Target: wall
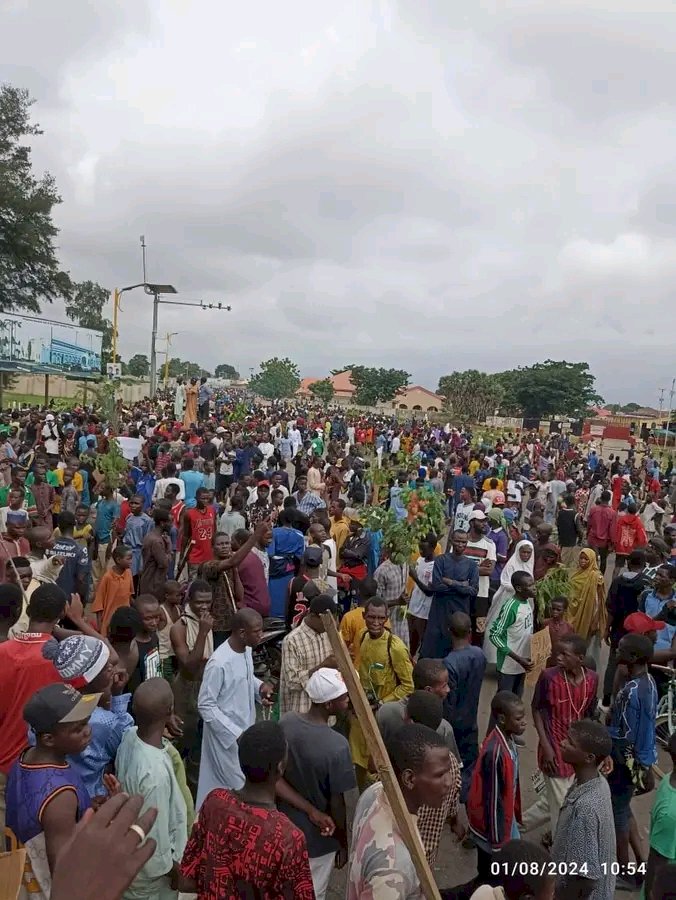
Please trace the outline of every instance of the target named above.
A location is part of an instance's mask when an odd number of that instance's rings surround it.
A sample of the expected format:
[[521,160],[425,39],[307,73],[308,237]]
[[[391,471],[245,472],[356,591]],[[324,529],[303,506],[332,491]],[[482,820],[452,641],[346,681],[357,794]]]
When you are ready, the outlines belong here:
[[[10,390],[5,391],[5,405],[11,404],[13,394],[22,395],[32,395],[44,398],[45,384],[45,375],[21,375],[16,377]],[[49,375],[49,397],[57,399],[71,398],[75,400],[82,400],[84,386],[85,382],[68,380],[63,375]],[[149,381],[140,380],[130,384],[121,383],[119,388],[120,394],[125,403],[132,403],[142,400],[150,391]],[[91,391],[88,396],[92,396]]]

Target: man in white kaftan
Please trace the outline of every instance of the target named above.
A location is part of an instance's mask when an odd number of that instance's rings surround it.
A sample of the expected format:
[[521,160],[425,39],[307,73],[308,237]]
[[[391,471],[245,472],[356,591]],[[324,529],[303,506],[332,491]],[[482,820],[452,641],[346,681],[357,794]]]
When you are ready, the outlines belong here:
[[203,721],[203,735],[196,805],[197,810],[209,792],[216,788],[240,789],[244,784],[245,780],[239,764],[237,740],[242,732],[254,724],[256,720],[255,702],[261,698],[261,689],[265,684],[255,676],[251,646],[246,646],[241,650],[235,632],[212,655],[206,665],[198,700],[198,708]]

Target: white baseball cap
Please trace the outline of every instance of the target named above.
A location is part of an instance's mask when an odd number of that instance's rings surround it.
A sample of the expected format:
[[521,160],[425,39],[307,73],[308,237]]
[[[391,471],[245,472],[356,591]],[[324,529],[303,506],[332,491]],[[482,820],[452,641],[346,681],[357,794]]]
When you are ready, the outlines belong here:
[[306,692],[313,703],[321,704],[329,702],[345,695],[348,691],[342,675],[338,670],[330,668],[319,668],[309,679],[306,686]]

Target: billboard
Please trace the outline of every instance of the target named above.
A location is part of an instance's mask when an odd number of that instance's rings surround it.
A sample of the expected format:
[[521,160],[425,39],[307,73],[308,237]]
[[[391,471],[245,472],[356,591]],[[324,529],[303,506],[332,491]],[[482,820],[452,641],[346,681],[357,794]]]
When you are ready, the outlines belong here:
[[19,364],[24,363],[34,366],[52,366],[67,372],[101,372],[102,332],[67,323],[29,316],[4,314],[0,323],[0,360],[11,361]]

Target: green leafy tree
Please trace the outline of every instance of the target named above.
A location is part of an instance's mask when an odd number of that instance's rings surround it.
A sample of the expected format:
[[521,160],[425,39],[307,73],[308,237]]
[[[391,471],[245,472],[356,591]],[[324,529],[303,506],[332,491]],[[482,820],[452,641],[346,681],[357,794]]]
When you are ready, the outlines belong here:
[[379,403],[385,403],[392,400],[400,390],[408,385],[411,375],[403,370],[379,368],[372,368],[354,365],[351,369],[351,380],[355,387],[354,402],[361,406],[373,406]]
[[619,413],[622,409],[621,404],[607,404],[602,408],[609,411],[614,414]]
[[111,361],[113,329],[111,321],[104,316],[104,309],[110,297],[110,291],[97,283],[89,280],[79,283],[72,283],[71,290],[65,304],[65,310],[67,317],[82,327],[102,332],[102,371],[105,372],[107,363]]
[[41,312],[41,302],[69,296],[71,286],[68,274],[62,271],[56,256],[55,240],[58,233],[52,219],[52,208],[61,201],[52,176],[47,173],[37,178],[32,169],[30,146],[23,139],[41,134],[40,127],[30,121],[30,108],[33,102],[27,91],[3,84],[0,88],[0,312],[24,310],[37,314]]
[[253,392],[267,399],[280,399],[293,396],[297,391],[300,385],[300,373],[297,365],[288,358],[282,359],[276,357],[260,363],[260,372],[250,380],[250,387]]
[[149,375],[150,367],[149,360],[145,354],[135,354],[129,361],[127,365],[127,370],[128,374],[137,377],[145,377]]
[[197,363],[189,361],[184,361],[182,364],[182,373],[191,378],[195,377],[199,378],[204,377],[211,377],[211,373],[207,370],[203,368]]
[[234,380],[239,379],[240,375],[238,371],[231,364],[220,364],[215,368],[214,375],[217,378]]
[[632,402],[625,405],[621,408],[623,412],[631,413],[635,413],[639,409],[641,408],[641,404],[636,403]]
[[334,387],[330,379],[327,378],[313,383],[309,386],[310,392],[318,399],[327,405],[334,398],[335,392]]
[[595,377],[589,370],[588,363],[570,363],[566,361],[547,360],[532,366],[515,369],[492,376],[501,383],[505,393],[502,405],[503,412],[514,413],[521,412],[524,416],[544,418],[555,415],[576,417],[585,415],[589,407],[601,405],[604,399],[595,391]]
[[493,415],[500,405],[504,392],[502,385],[496,377],[477,370],[457,371],[440,378],[438,391],[445,399],[449,410],[454,418],[466,422],[483,422],[487,416]]

